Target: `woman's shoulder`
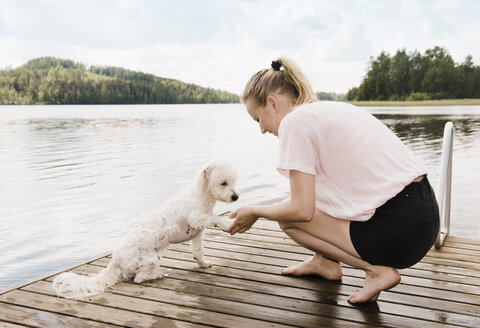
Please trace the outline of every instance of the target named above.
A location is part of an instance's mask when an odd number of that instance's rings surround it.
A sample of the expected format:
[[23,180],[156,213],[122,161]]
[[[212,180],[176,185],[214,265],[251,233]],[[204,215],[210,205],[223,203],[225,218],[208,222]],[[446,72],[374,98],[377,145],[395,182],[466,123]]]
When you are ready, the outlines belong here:
[[[322,105],[317,102],[314,103],[304,104],[296,107],[287,115],[283,118],[280,124],[280,130],[285,131],[290,130],[301,131],[305,131],[309,129],[309,127],[319,127],[323,124],[322,121]],[[300,126],[303,129],[299,130]]]
[[296,108],[302,111],[310,112],[321,111],[325,112],[342,110],[359,110],[359,108],[351,104],[346,102],[330,101],[317,101],[312,103],[302,104]]
[[362,110],[357,107],[346,102],[323,101],[312,102],[314,103],[303,104],[295,108],[287,117],[290,116],[289,120],[295,121],[300,120],[323,120],[336,117],[341,118],[345,115],[352,114],[350,113]]

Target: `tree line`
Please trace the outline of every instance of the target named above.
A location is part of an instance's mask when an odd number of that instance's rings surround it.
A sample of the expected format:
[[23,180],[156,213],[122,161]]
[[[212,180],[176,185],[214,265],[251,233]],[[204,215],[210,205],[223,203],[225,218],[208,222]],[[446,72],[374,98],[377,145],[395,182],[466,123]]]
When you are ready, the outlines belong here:
[[345,94],[339,94],[332,92],[317,92],[315,93],[318,100],[337,101],[346,101],[346,97]]
[[192,103],[239,103],[239,96],[228,92],[186,83],[173,79],[158,77],[154,75],[137,72],[117,67],[92,66],[87,69],[83,64],[64,59],[49,57],[45,57],[31,60],[24,65],[14,69],[0,69],[0,104],[169,104]]
[[355,87],[346,92],[347,100],[415,100],[448,99],[480,98],[480,66],[475,66],[472,60],[472,56],[468,55],[463,63],[456,64],[446,49],[437,46],[432,49],[427,49],[423,55],[416,51],[407,53],[405,49],[398,50],[393,57],[383,51],[375,58],[370,58],[368,71],[359,87]]

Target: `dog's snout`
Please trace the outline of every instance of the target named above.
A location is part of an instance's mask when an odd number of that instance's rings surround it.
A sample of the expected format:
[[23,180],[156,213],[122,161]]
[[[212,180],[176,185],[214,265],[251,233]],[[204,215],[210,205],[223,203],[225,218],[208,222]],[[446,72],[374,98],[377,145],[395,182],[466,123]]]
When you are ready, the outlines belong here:
[[236,201],[239,197],[235,192],[231,197],[232,201]]

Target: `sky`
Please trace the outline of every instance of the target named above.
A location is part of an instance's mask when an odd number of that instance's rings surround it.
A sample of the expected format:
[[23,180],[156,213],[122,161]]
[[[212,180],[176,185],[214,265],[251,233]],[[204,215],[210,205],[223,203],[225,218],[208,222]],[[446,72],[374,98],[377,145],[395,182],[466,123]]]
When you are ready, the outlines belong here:
[[315,91],[345,93],[352,87],[359,86],[367,71],[370,58],[378,56],[382,50],[393,56],[398,49],[423,52],[436,46],[444,47],[457,63],[462,63],[467,55],[471,55],[475,65],[480,65],[480,0],[419,0],[415,1],[389,0],[257,0],[81,0],[0,0],[0,68],[15,68],[34,58],[49,56],[73,60],[87,65],[116,66],[240,94],[249,78],[258,70],[269,67],[272,60],[282,56],[294,60],[310,81]]

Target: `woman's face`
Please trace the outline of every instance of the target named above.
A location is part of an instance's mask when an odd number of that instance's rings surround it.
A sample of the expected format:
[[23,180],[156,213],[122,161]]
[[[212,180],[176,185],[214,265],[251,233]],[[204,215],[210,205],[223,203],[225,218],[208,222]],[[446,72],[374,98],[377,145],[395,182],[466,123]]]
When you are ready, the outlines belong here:
[[269,95],[267,98],[267,102],[266,106],[259,106],[255,101],[250,98],[245,102],[246,107],[248,112],[253,119],[259,123],[262,134],[271,133],[278,137],[278,131],[281,121],[286,114],[288,114],[288,109],[285,105],[285,99],[280,95]]

